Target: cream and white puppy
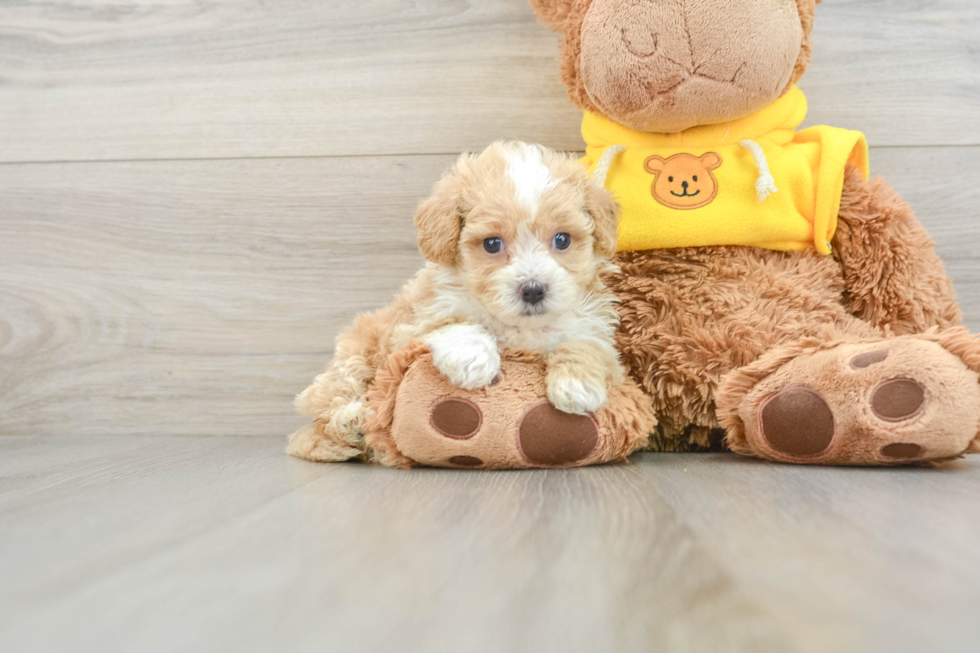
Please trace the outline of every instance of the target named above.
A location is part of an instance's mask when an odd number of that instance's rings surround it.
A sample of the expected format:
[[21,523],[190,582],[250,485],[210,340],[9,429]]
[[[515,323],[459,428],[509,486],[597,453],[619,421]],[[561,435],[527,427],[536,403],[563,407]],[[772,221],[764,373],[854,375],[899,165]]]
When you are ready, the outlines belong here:
[[618,207],[609,193],[592,181],[579,163],[570,157],[535,145],[497,142],[478,155],[464,155],[436,186],[433,195],[421,205],[415,217],[419,248],[428,263],[403,289],[394,303],[376,312],[359,316],[352,327],[338,337],[334,361],[297,400],[297,407],[314,421],[291,436],[288,453],[313,460],[341,460],[366,454],[362,426],[368,416],[363,399],[377,371],[384,366],[389,355],[416,340],[422,340],[431,351],[435,365],[453,384],[469,390],[489,386],[500,372],[500,348],[543,350],[547,359],[547,397],[560,410],[581,415],[606,405],[610,386],[624,377],[613,339],[618,320],[614,296],[603,284],[599,275],[610,267],[616,248]]

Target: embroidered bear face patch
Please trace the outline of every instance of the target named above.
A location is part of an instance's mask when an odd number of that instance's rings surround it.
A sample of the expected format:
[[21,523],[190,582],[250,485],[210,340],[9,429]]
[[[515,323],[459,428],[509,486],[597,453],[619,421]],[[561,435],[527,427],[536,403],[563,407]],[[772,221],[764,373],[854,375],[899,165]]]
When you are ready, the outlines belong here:
[[652,188],[652,195],[659,203],[670,208],[685,210],[701,208],[711,203],[718,195],[718,184],[713,172],[723,164],[720,154],[710,152],[700,157],[684,153],[675,155],[667,159],[659,156],[651,156],[645,162],[646,171],[656,176]]

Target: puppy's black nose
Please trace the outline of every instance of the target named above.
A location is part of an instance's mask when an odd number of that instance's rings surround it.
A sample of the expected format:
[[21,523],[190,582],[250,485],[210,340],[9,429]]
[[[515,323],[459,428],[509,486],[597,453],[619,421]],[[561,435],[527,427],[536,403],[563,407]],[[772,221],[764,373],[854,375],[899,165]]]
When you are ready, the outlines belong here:
[[683,181],[685,182],[682,182],[682,186],[685,190],[689,187],[689,183],[687,181]]
[[539,282],[535,281],[526,282],[521,288],[523,302],[534,305],[539,303],[545,298],[545,289]]

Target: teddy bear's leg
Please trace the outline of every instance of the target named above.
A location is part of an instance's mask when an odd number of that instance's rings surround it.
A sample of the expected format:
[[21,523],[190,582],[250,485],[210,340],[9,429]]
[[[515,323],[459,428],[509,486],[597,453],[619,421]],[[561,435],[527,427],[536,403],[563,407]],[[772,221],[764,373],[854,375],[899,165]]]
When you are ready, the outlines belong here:
[[888,326],[894,335],[921,333],[935,326],[943,328],[959,325],[962,317],[951,282],[928,234],[915,217],[911,208],[886,181],[880,178],[867,182],[855,168],[848,168],[846,172],[838,228],[832,243],[834,255],[842,266],[845,281],[844,304],[851,313],[877,327]]
[[717,397],[719,421],[728,431],[728,445],[736,452],[783,462],[809,464],[894,465],[953,458],[970,451],[980,452],[980,340],[959,327],[924,334],[878,339],[847,339],[828,329],[818,336],[778,348],[749,365],[731,372],[723,380]]
[[373,415],[367,425],[366,440],[375,453],[374,460],[390,466],[409,467],[416,465],[475,469],[562,468],[622,460],[645,443],[656,421],[649,400],[636,385],[622,380],[609,388],[605,407],[587,414],[575,415],[559,411],[547,398],[545,363],[535,354],[509,352],[502,361],[499,375],[491,386],[468,390],[455,386],[439,372],[430,353],[418,349],[391,356],[387,368],[379,373],[368,396]]

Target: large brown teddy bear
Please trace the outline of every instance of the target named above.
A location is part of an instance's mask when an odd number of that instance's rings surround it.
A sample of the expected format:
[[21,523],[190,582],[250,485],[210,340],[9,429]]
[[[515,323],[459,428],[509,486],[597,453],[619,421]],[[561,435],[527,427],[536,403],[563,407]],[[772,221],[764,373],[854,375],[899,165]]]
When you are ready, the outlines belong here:
[[608,280],[622,301],[619,343],[626,367],[653,400],[658,423],[649,445],[655,450],[680,451],[725,444],[736,452],[791,463],[884,465],[947,459],[980,450],[980,343],[964,329],[951,284],[927,234],[895,191],[882,179],[867,181],[867,148],[860,133],[830,128],[796,131],[805,114],[805,98],[795,85],[809,64],[815,0],[530,0],[541,21],[562,35],[561,75],[573,101],[585,112],[586,161],[617,195],[623,207],[618,259],[622,272]]

